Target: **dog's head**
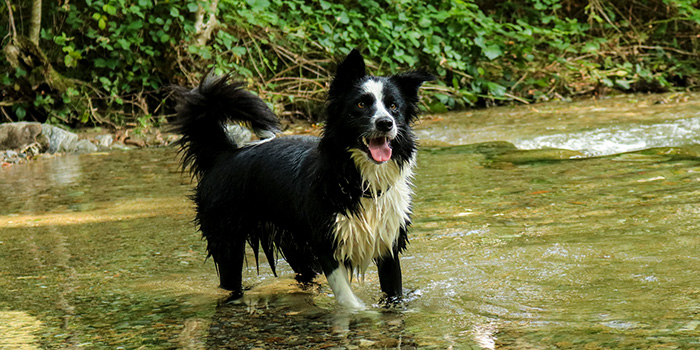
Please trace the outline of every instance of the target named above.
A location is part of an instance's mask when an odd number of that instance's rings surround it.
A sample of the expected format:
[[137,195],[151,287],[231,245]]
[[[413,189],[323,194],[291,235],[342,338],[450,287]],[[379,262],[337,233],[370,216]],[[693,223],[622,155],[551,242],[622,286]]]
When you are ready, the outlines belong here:
[[419,88],[424,82],[434,80],[431,74],[421,71],[413,71],[386,77],[380,77],[367,75],[363,58],[357,50],[353,50],[340,64],[329,91],[328,117],[324,134],[325,141],[339,143],[336,145],[347,149],[359,149],[365,152],[369,160],[377,164],[381,164],[393,159],[407,160],[412,154],[415,148],[410,125],[417,118],[418,110],[417,104],[419,100],[418,93]]

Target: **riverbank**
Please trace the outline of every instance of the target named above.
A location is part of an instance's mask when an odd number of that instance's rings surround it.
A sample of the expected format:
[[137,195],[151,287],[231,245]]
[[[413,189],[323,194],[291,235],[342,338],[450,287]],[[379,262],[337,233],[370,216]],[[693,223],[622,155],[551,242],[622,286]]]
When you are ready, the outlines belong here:
[[[115,151],[126,151],[134,149],[169,146],[179,140],[180,136],[167,131],[167,127],[158,128],[154,127],[135,129],[121,129],[114,131],[101,128],[87,128],[71,131],[64,127],[34,122],[17,122],[13,123],[0,124],[0,166],[4,168],[42,157],[50,157],[73,153],[77,154]],[[286,122],[283,126],[283,134],[305,134],[318,135],[321,129],[319,125],[300,120],[292,122]],[[231,137],[239,143],[245,143],[254,139],[255,135],[243,127],[232,126],[227,129]]]
[[180,137],[176,135],[162,132],[156,129],[147,132],[124,129],[113,132],[101,129],[84,129],[74,132],[58,126],[33,122],[19,122],[0,125],[0,163],[3,168],[41,157],[48,157],[71,153],[91,153],[115,150],[128,150],[136,148],[165,146],[173,143]]

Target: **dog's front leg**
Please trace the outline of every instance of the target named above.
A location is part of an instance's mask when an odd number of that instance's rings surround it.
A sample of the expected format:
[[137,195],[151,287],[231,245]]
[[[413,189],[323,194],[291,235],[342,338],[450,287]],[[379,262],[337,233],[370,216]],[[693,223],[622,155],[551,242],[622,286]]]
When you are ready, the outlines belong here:
[[393,255],[388,255],[377,259],[378,274],[382,291],[386,294],[388,301],[398,301],[402,295],[402,277],[400,264],[398,255],[398,251]]
[[346,267],[331,258],[323,258],[321,262],[324,273],[331,288],[338,304],[344,307],[360,310],[365,308],[364,303],[358,298],[354,294],[351,288],[349,279],[350,275]]

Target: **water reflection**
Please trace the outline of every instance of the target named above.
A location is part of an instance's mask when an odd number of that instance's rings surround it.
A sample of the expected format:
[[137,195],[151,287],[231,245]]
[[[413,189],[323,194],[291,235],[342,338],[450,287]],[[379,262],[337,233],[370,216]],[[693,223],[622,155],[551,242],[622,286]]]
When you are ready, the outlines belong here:
[[48,196],[49,189],[67,189],[81,176],[81,166],[80,157],[70,155],[63,157],[53,157],[46,161],[35,162],[32,166],[15,166],[4,169],[0,173],[0,200],[6,204],[0,207],[0,214],[20,210],[28,205],[28,202],[40,201]]

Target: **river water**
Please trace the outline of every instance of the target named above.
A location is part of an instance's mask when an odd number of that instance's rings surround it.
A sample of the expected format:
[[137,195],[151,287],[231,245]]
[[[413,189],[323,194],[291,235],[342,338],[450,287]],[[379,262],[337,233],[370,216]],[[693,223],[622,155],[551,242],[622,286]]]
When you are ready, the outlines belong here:
[[[337,309],[325,279],[304,290],[294,283],[290,269],[282,263],[275,279],[263,263],[258,274],[251,254],[244,278],[249,289],[241,302],[226,302],[226,292],[219,290],[212,261],[205,261],[204,243],[194,229],[190,178],[178,170],[176,153],[170,148],[46,158],[0,170],[0,349],[104,348],[109,349],[282,349],[299,347],[317,349],[397,348],[474,349],[700,349],[700,94],[666,94],[511,107],[425,117],[416,130],[422,142],[415,184],[415,221],[403,263],[407,302],[403,307],[387,310],[375,306],[366,312],[348,313]],[[353,283],[358,296],[371,305],[380,299],[376,270],[369,270],[363,283]]]

